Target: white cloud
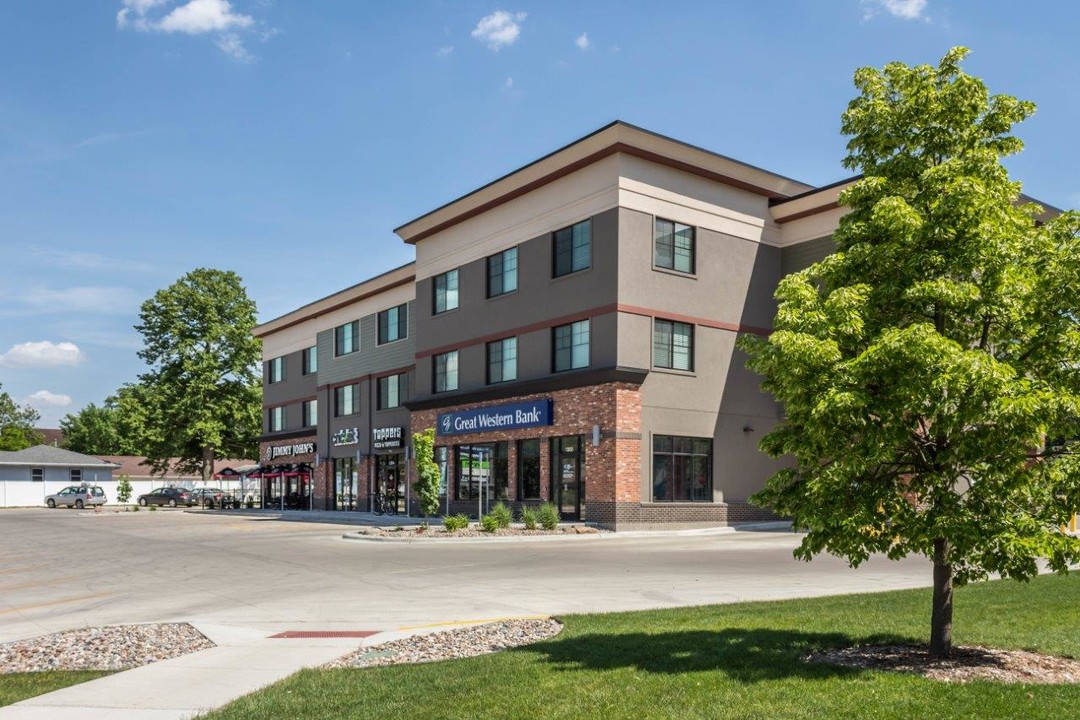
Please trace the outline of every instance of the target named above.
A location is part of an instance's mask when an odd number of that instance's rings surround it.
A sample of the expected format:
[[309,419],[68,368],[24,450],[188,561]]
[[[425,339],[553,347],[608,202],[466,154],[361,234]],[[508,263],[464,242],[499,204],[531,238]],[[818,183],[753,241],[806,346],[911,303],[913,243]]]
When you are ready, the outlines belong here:
[[[242,62],[249,62],[254,58],[246,48],[240,31],[254,30],[257,23],[253,17],[236,11],[228,0],[186,0],[163,15],[155,11],[173,2],[173,0],[120,0],[123,6],[117,14],[117,26],[121,29],[132,29],[144,32],[180,33],[189,35],[216,34],[214,43],[224,53]],[[276,29],[263,29],[257,34],[262,43],[277,34]]]
[[929,0],[862,0],[864,20],[869,20],[882,10],[897,18],[908,20],[926,19],[924,13]]
[[234,12],[229,0],[190,0],[190,2],[174,9],[156,25],[163,32],[180,32],[188,34],[198,34],[210,32],[221,32],[236,28],[248,28],[254,23],[253,17]]
[[454,51],[455,47],[451,45],[449,46],[440,47],[435,53],[436,57],[441,59],[449,57]]
[[119,287],[86,286],[57,289],[42,287],[32,288],[7,295],[0,316],[15,316],[61,314],[121,315],[134,313],[140,304],[131,289]]
[[575,39],[575,44],[579,49],[583,50],[587,50],[590,46],[590,42],[587,35],[587,32],[583,32],[582,34]]
[[81,363],[85,358],[78,346],[70,342],[53,343],[49,341],[18,343],[5,353],[0,354],[0,366],[12,368],[30,368],[68,366],[75,366]]
[[504,46],[514,44],[520,35],[520,24],[528,15],[524,12],[511,13],[501,10],[496,11],[482,18],[472,32],[471,36],[487,44],[491,50],[498,51]]
[[28,396],[24,401],[25,402],[36,408],[47,407],[66,407],[72,404],[72,398],[68,395],[53,393],[47,390],[40,390]]

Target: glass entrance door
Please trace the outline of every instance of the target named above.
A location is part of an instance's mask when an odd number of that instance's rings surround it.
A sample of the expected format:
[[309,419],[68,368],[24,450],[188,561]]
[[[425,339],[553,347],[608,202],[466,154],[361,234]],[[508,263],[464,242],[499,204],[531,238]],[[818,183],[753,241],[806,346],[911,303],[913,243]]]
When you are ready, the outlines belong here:
[[552,471],[553,477],[552,498],[564,520],[580,520],[583,501],[582,473],[584,462],[582,436],[571,436],[552,439]]
[[340,458],[335,460],[335,486],[334,509],[338,510],[351,511],[358,509],[358,479],[354,458]]
[[377,456],[377,477],[379,488],[385,495],[388,501],[395,504],[398,514],[404,514],[406,509],[406,489],[404,485],[403,468],[403,456],[398,454]]

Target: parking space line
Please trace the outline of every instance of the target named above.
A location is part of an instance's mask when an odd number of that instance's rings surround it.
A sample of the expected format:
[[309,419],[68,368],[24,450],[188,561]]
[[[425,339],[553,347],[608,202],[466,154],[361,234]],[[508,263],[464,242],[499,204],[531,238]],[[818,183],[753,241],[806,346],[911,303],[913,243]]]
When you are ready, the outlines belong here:
[[22,612],[23,611],[69,603],[77,602],[85,600],[112,596],[115,593],[97,593],[95,594],[39,603],[0,610],[0,615]]

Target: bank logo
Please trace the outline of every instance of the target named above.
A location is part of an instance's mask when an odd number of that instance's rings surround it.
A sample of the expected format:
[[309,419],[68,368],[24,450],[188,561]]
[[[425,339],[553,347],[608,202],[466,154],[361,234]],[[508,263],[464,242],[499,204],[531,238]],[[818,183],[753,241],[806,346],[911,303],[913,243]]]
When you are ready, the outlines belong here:
[[441,418],[441,423],[443,434],[447,433],[451,430],[452,424],[452,418],[449,414],[445,415]]

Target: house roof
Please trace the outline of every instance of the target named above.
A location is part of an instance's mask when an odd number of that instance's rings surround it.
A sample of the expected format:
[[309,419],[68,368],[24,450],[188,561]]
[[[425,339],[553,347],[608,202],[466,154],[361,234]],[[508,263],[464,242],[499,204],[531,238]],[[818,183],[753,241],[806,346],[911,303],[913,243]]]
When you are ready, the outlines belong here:
[[43,443],[48,445],[59,446],[63,445],[64,435],[63,430],[52,428],[35,428],[35,431],[41,434],[44,438]]
[[[154,477],[174,479],[201,479],[199,475],[183,474],[175,470],[178,458],[170,459],[169,468],[164,474],[155,474],[147,462],[145,457],[137,456],[104,456],[98,456],[101,460],[117,465],[116,475],[126,475],[132,478],[149,478]],[[214,466],[216,472],[229,468],[237,469],[251,465],[255,461],[248,459],[217,459]]]
[[9,466],[32,466],[95,467],[100,468],[117,466],[115,464],[101,459],[50,445],[37,445],[23,450],[7,452],[0,452],[0,465]]
[[810,190],[813,186],[707,150],[644,129],[622,121],[615,121],[606,126],[461,197],[404,224],[393,231],[408,243],[413,243],[538,188],[615,153],[624,153],[666,165],[774,199],[781,199]]

